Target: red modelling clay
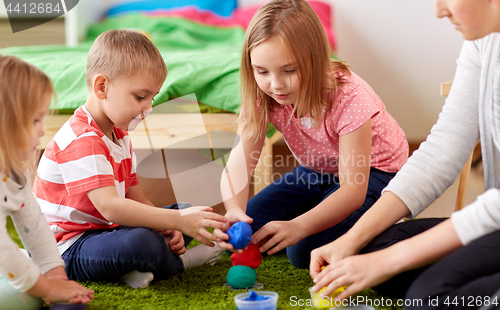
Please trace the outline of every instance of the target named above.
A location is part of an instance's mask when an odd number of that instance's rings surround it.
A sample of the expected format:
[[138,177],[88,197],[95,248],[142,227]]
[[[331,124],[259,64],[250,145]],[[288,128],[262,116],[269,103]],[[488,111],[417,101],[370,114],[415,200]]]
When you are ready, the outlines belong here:
[[247,246],[249,247],[241,253],[234,253],[231,255],[231,259],[233,266],[240,265],[246,266],[254,269],[258,267],[262,261],[262,254],[259,250],[260,245],[251,243]]

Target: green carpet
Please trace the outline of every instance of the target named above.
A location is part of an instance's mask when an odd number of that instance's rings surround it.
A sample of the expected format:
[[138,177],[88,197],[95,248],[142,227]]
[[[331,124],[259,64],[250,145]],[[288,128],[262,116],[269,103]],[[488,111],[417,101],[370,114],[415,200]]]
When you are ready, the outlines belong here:
[[[223,258],[213,266],[208,265],[186,270],[184,273],[174,276],[167,280],[152,283],[147,289],[133,289],[120,283],[98,282],[83,282],[82,284],[95,291],[95,298],[86,308],[87,310],[142,309],[140,310],[167,309],[237,309],[233,299],[235,295],[245,290],[233,291],[223,286],[226,281],[225,277],[231,265],[230,257],[225,253]],[[293,309],[316,309],[306,305],[310,298],[308,290],[313,284],[309,275],[308,270],[295,268],[290,264],[286,255],[272,255],[264,258],[262,263],[257,269],[257,281],[264,285],[263,289],[279,293],[278,310]],[[373,290],[367,289],[359,295],[369,299],[375,304],[384,297],[378,296]],[[7,227],[12,238],[21,246],[22,246],[9,217]],[[403,309],[396,307],[376,307],[377,310],[384,309]]]

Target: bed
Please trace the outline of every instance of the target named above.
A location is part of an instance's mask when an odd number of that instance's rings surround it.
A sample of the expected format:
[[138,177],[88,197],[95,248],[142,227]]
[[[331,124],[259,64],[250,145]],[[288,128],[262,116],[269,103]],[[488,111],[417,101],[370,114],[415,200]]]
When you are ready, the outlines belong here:
[[[85,103],[87,92],[85,81],[85,72],[87,52],[95,38],[101,33],[109,29],[131,28],[138,29],[150,37],[162,54],[168,69],[168,76],[159,93],[155,98],[153,112],[140,127],[130,133],[134,147],[138,152],[138,173],[150,181],[146,188],[153,188],[160,178],[172,177],[167,168],[180,166],[179,162],[168,165],[165,161],[166,152],[183,149],[192,149],[207,161],[199,161],[198,166],[214,163],[221,167],[225,164],[216,161],[225,159],[236,142],[237,114],[240,106],[239,89],[239,69],[240,55],[246,27],[259,6],[238,8],[235,1],[185,0],[167,1],[115,1],[113,6],[105,7],[103,2],[87,0],[79,3],[66,17],[66,45],[50,45],[6,48],[0,50],[1,54],[14,55],[42,69],[52,79],[57,95],[57,101],[50,106],[59,115],[50,115],[46,121],[46,135],[41,144],[42,150],[74,110]],[[332,47],[335,48],[335,37],[331,25],[331,8],[328,4],[317,1],[309,1],[320,18]],[[260,161],[255,173],[261,181],[253,185],[253,192],[257,193],[271,182],[273,166]],[[270,126],[261,158],[272,158],[273,145],[282,137]],[[147,161],[157,160],[161,150],[164,169],[142,169]],[[175,197],[180,201],[188,194],[178,195],[179,191],[174,189]],[[164,188],[156,186],[155,190],[161,192]],[[190,157],[179,153],[177,157]],[[153,203],[163,205],[164,201]],[[207,192],[215,191],[212,187]],[[209,149],[209,153],[201,151]]]

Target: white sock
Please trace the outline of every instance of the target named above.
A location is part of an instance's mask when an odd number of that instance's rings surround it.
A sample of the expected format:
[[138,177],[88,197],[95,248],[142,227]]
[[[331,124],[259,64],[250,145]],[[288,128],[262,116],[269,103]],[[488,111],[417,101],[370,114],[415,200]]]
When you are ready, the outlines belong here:
[[154,277],[153,273],[149,272],[140,272],[136,270],[135,270],[123,276],[119,279],[127,285],[133,288],[143,288],[148,287],[150,283],[154,278]]
[[213,248],[203,244],[200,244],[194,247],[187,249],[185,253],[180,255],[181,260],[182,259],[185,269],[189,268],[193,268],[207,263],[213,266],[221,258],[225,250],[221,248],[214,242],[215,246]]

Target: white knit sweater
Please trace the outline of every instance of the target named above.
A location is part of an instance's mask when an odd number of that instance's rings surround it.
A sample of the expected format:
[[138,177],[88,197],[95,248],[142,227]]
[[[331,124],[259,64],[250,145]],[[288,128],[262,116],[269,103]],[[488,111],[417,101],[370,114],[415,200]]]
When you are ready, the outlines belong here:
[[[39,277],[40,273],[44,274],[55,267],[64,266],[64,262],[58,252],[55,239],[49,227],[31,190],[31,184],[28,173],[24,177],[28,182],[23,186],[19,185],[16,181],[7,177],[2,173],[0,173],[0,274],[3,278],[7,279],[12,286],[20,291],[24,292],[33,287]],[[31,255],[32,261],[23,254],[9,236],[6,227],[6,215],[10,215],[15,225],[17,231],[24,245]],[[2,309],[2,305],[0,300],[0,309]]]
[[500,151],[494,146],[492,135],[493,128],[491,119],[493,99],[492,100],[494,74],[500,49],[500,33],[493,33],[479,40],[465,42],[457,62],[458,66],[451,90],[438,120],[427,139],[413,155],[384,190],[393,192],[403,200],[414,217],[420,213],[445,191],[454,182],[475,146],[480,138],[483,160],[486,192],[478,197],[474,202],[460,211],[452,214],[451,219],[454,227],[464,245],[479,237],[500,229]]

